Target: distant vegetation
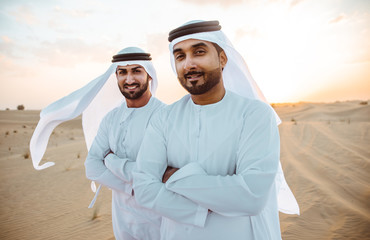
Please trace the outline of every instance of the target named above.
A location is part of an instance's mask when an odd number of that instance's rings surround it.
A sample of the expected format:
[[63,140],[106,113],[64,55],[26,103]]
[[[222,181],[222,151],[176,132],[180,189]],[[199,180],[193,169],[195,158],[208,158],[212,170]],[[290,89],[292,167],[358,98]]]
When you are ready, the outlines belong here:
[[24,110],[25,109],[24,105],[18,105],[17,108],[17,110]]

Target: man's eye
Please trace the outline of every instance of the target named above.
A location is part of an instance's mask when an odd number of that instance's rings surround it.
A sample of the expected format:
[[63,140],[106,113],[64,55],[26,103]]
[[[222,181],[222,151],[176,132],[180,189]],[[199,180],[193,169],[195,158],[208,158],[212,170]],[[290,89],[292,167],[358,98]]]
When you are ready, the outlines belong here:
[[184,54],[177,54],[175,57],[176,60],[181,60],[184,56]]
[[203,50],[197,50],[195,53],[199,55],[200,54],[204,54],[206,52]]

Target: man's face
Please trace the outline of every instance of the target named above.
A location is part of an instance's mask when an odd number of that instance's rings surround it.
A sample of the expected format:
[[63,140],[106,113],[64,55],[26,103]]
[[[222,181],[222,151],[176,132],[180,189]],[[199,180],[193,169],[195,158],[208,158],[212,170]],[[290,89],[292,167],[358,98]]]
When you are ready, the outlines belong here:
[[222,77],[222,69],[225,65],[227,61],[226,54],[222,52],[218,54],[214,45],[207,41],[192,39],[188,39],[175,44],[173,52],[175,61],[175,65],[179,81],[184,88],[192,95],[198,95],[206,93],[221,81]]
[[117,67],[116,75],[119,88],[124,97],[128,99],[137,99],[141,97],[148,89],[150,77],[142,66],[137,64],[132,64],[134,65],[120,66]]

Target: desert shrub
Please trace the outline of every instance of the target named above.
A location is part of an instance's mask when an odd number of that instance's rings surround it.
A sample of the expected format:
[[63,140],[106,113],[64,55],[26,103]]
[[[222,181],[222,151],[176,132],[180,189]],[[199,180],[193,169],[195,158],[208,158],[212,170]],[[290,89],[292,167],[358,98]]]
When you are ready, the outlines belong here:
[[17,110],[24,110],[25,109],[24,105],[18,105],[17,108]]
[[28,159],[30,156],[31,155],[27,152],[24,154],[23,155],[24,159]]
[[293,118],[291,120],[292,123],[293,121],[294,125],[297,125],[297,121]]

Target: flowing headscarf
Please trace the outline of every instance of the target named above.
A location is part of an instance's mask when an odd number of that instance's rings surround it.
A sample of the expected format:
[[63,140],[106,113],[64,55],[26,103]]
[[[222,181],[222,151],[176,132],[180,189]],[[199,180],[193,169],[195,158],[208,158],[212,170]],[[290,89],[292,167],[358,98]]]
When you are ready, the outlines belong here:
[[117,55],[113,56],[112,63],[105,73],[91,81],[83,87],[49,105],[40,112],[40,119],[30,141],[30,151],[33,165],[36,170],[41,170],[54,165],[54,162],[47,162],[39,165],[45,152],[51,134],[55,127],[61,123],[77,117],[82,113],[82,125],[88,151],[97,133],[98,128],[103,117],[111,110],[126,100],[118,89],[115,73],[117,66],[123,66],[137,64],[143,67],[152,79],[150,87],[154,97],[158,82],[155,69],[151,61],[150,53],[145,53],[142,49],[135,47],[129,47],[120,51]]
[[[254,99],[258,99],[268,103],[266,99],[253,78],[242,56],[238,53],[224,33],[220,30],[221,28],[218,21],[206,21],[194,20],[196,21],[191,21],[173,30],[169,34],[169,41],[170,59],[172,68],[176,75],[175,61],[173,53],[174,47],[179,42],[189,39],[197,39],[215,43],[222,48],[225,52],[228,60],[223,70],[222,74],[225,88],[247,98]],[[278,196],[278,203],[279,211],[288,214],[299,214],[299,208],[298,204],[285,179],[280,160],[278,170],[275,180]],[[274,110],[278,126],[282,122]]]

